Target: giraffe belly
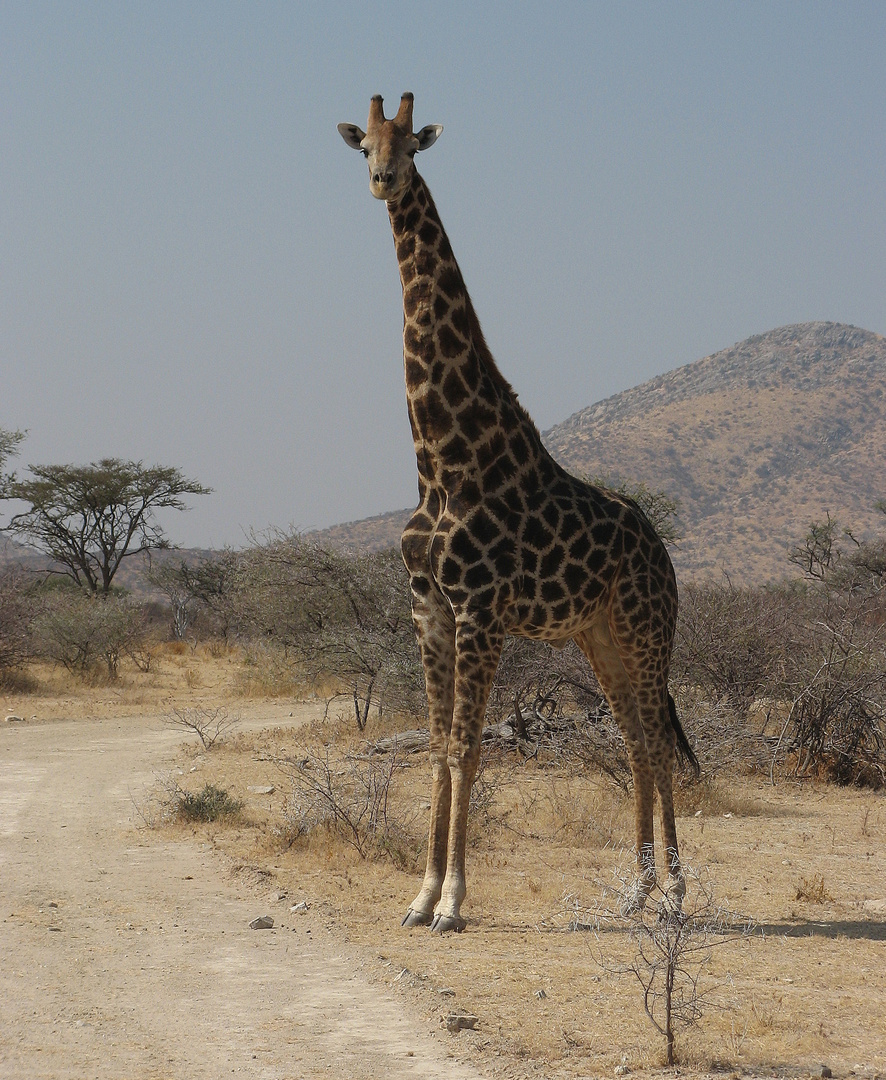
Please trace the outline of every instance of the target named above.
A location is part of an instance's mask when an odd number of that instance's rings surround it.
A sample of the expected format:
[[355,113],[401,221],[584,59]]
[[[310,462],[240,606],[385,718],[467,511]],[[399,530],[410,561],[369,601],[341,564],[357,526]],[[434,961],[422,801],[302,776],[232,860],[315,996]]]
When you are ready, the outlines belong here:
[[507,627],[508,633],[517,637],[543,641],[555,648],[562,649],[579,633],[586,630],[598,620],[600,604],[591,609],[583,611],[564,621],[544,624],[539,621],[517,621]]

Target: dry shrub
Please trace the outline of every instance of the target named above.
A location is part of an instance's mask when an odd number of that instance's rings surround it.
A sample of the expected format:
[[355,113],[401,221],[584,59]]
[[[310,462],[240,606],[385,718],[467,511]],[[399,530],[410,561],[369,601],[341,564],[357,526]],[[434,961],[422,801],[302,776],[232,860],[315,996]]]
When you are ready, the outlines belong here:
[[94,597],[78,591],[65,590],[51,593],[44,597],[42,609],[34,621],[34,632],[41,654],[85,681],[96,683],[104,677],[109,682],[116,681],[121,660],[127,656],[143,671],[148,672],[154,656],[149,645],[147,622],[143,608],[124,597]]
[[242,803],[235,799],[225,790],[208,783],[198,792],[194,793],[178,788],[174,794],[171,810],[173,817],[181,821],[190,822],[213,822],[223,819],[235,819],[242,809]]
[[7,568],[0,573],[0,686],[8,690],[26,688],[29,684],[23,670],[24,665],[34,654],[32,624],[36,613],[34,589],[23,572],[15,568]]
[[886,785],[886,624],[882,594],[838,594],[822,588],[811,590],[804,597],[807,613],[805,619],[798,625],[791,653],[793,661],[776,693],[779,698],[791,704],[774,749],[772,767],[803,777],[816,777],[841,783],[880,788]]
[[239,714],[232,716],[224,705],[215,707],[173,707],[164,719],[168,725],[196,734],[205,750],[210,750],[218,740],[239,724],[240,720]]
[[798,901],[803,901],[814,904],[822,904],[833,902],[834,898],[827,889],[823,874],[813,874],[811,878],[802,878],[796,888],[794,899]]
[[[756,927],[752,920],[729,909],[716,895],[716,889],[706,874],[684,865],[689,891],[681,914],[674,913],[667,897],[657,885],[650,901],[638,912],[632,903],[624,904],[634,896],[633,870],[617,869],[614,887],[605,890],[597,910],[585,913],[584,921],[598,931],[592,949],[598,964],[605,972],[633,979],[639,986],[643,1008],[653,1026],[665,1040],[665,1065],[675,1065],[677,1031],[697,1026],[709,1007],[728,1008],[726,1001],[716,1000],[730,980],[710,977],[711,952],[726,944],[747,939]],[[604,931],[626,932],[630,947],[628,960],[616,959],[604,944]]]
[[272,643],[251,642],[244,648],[242,664],[235,681],[235,690],[241,697],[292,696],[298,695],[304,688],[304,680],[301,673],[294,665],[284,649]]
[[288,847],[319,832],[332,837],[354,850],[363,859],[389,859],[400,869],[415,869],[424,839],[415,831],[418,810],[408,811],[396,802],[394,796],[395,782],[404,762],[395,754],[388,757],[360,757],[345,753],[333,746],[322,747],[302,741],[296,752],[277,760],[277,765],[288,779],[290,787],[285,806],[280,834]]
[[[706,698],[700,688],[689,685],[677,689],[677,705],[685,730],[691,734],[691,741],[701,767],[701,776],[708,779],[735,772],[754,773],[769,768],[769,747],[762,726],[752,724],[747,714],[726,703]],[[678,786],[690,787],[692,782]]]
[[745,715],[752,701],[766,693],[786,662],[784,647],[794,615],[793,596],[769,590],[738,588],[727,580],[724,584],[687,584],[680,589],[680,611],[672,666],[676,682],[683,687],[696,689],[700,696],[732,709],[739,715]]

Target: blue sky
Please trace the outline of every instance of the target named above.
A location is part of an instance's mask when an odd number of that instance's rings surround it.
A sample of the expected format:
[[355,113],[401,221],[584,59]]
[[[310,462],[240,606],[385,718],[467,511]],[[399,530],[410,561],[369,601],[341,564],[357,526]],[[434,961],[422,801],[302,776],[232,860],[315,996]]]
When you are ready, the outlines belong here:
[[778,325],[827,318],[886,334],[886,4],[845,2],[427,3],[133,2],[81,3],[0,0],[0,366],[3,372],[0,427],[29,429],[17,466],[121,457],[179,467],[215,491],[166,523],[172,540],[187,545],[242,545],[252,529],[323,526],[414,503],[415,470],[403,396],[399,281],[385,208],[369,196],[365,164],[337,136],[337,121],[365,124],[370,95],[381,92],[393,108],[404,89],[416,93],[415,124],[442,123],[446,131],[418,163],[432,190],[497,362],[543,430],[602,398]]

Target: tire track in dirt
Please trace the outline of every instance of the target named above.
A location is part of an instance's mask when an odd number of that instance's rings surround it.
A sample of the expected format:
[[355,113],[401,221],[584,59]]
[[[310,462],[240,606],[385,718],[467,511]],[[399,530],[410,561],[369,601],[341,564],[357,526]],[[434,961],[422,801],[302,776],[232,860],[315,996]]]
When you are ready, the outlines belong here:
[[0,1070],[2,1077],[114,1080],[199,1080],[233,1075],[260,1080],[325,1077],[479,1080],[477,1071],[458,1063],[405,1005],[361,977],[359,957],[342,950],[330,936],[302,923],[261,932],[248,930],[248,921],[265,910],[262,897],[225,873],[219,861],[194,841],[170,842],[135,830],[133,796],[151,783],[153,772],[180,738],[156,720],[67,721],[9,726],[0,731]]

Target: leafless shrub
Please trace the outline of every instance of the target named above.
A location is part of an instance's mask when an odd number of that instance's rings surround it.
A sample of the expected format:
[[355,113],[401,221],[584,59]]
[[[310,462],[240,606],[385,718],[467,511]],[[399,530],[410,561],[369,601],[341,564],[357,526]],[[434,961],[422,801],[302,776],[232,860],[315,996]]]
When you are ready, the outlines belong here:
[[412,623],[407,576],[398,552],[347,554],[311,543],[296,534],[274,534],[244,554],[237,572],[237,617],[242,630],[254,638],[275,643],[303,682],[327,687],[333,677],[339,687],[332,694],[352,699],[357,730],[364,730],[371,708],[413,713],[424,710],[423,677]]
[[169,562],[151,568],[147,574],[147,579],[164,594],[170,606],[172,639],[178,641],[184,641],[193,618],[196,601],[194,593],[188,584],[186,564],[182,562],[177,565]]
[[291,843],[320,829],[330,830],[364,859],[389,857],[399,867],[413,869],[421,850],[421,841],[411,833],[417,811],[411,815],[394,814],[391,803],[392,783],[402,764],[396,753],[383,759],[339,755],[330,748],[301,747],[298,754],[278,761],[279,766],[289,779],[291,786],[284,812],[284,831]]
[[881,593],[833,593],[826,588],[811,590],[806,598],[806,617],[797,629],[791,652],[793,662],[775,691],[778,698],[790,704],[772,755],[772,769],[789,768],[798,776],[819,775],[838,782],[880,787],[886,784],[886,638]]
[[0,575],[0,686],[18,682],[23,667],[34,654],[35,646],[32,633],[32,626],[36,613],[36,600],[32,583],[28,581],[23,572],[14,568],[6,568]]
[[226,641],[237,628],[237,611],[240,577],[244,562],[249,555],[226,547],[194,562],[182,560],[175,564],[167,563],[162,568],[162,586],[174,607],[177,602],[183,606],[183,612],[187,617],[187,623],[190,628],[198,615],[203,630],[213,637]]
[[[635,885],[631,871],[617,870],[613,887],[605,891],[595,911],[579,911],[575,926],[593,928],[595,960],[607,974],[633,977],[640,987],[644,1011],[665,1042],[667,1066],[675,1065],[677,1029],[698,1025],[707,1007],[725,1007],[717,998],[729,976],[717,978],[709,972],[713,951],[724,945],[745,939],[755,930],[753,921],[729,909],[717,898],[714,884],[703,874],[684,865],[684,872],[689,888],[687,902],[679,916],[672,911],[668,897],[657,887],[644,908],[638,912],[625,900],[633,897]],[[625,932],[632,954],[625,960],[616,957],[606,933]]]
[[686,730],[691,732],[693,746],[700,763],[702,775],[708,782],[719,775],[736,771],[763,772],[768,768],[770,757],[770,746],[764,724],[751,722],[749,715],[722,701],[711,700],[701,688],[690,685],[676,688],[679,711]]
[[680,611],[672,668],[675,680],[681,686],[697,688],[707,700],[727,706],[743,717],[754,699],[765,694],[788,661],[784,648],[795,613],[795,597],[774,590],[738,588],[728,581],[722,584],[685,585],[680,592]]
[[163,718],[167,725],[197,734],[204,748],[208,750],[223,736],[239,724],[240,720],[239,714],[231,716],[225,706],[219,707],[194,707],[174,708]]

